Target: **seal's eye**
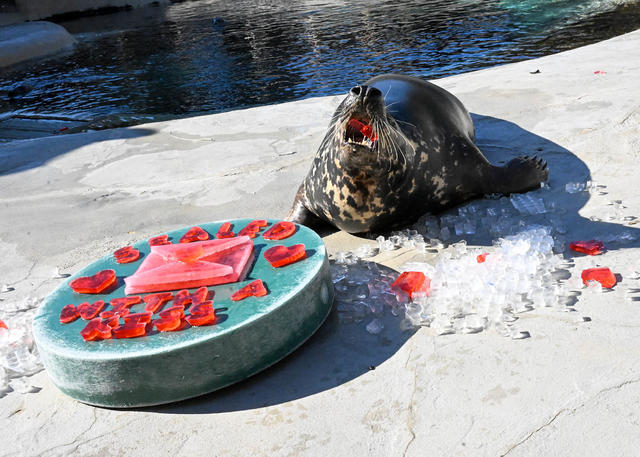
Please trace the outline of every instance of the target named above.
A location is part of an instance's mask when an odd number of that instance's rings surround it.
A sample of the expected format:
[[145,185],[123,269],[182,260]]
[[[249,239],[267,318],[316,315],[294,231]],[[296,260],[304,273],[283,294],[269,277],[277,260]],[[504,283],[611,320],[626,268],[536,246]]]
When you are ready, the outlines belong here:
[[345,139],[348,143],[357,144],[371,148],[374,146],[377,140],[377,136],[373,130],[373,127],[365,120],[359,120],[355,118],[351,118],[346,126]]

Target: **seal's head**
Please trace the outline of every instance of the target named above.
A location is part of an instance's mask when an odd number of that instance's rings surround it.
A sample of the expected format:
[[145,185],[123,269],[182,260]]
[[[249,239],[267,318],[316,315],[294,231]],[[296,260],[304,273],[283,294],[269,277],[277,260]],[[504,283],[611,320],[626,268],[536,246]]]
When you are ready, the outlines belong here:
[[402,168],[406,160],[404,151],[406,140],[393,117],[386,109],[383,96],[380,90],[371,86],[354,86],[335,112],[329,127],[328,133],[320,147],[320,151],[328,149],[336,154],[339,162],[345,171],[377,175],[386,173],[391,169]]

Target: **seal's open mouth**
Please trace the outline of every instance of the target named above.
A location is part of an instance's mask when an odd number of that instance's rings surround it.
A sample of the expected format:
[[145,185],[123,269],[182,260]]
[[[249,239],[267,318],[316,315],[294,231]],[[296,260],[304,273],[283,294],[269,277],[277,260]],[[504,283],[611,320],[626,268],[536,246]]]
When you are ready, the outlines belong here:
[[369,123],[369,119],[352,117],[347,124],[345,132],[345,141],[348,143],[366,147],[373,150],[376,145],[378,137]]

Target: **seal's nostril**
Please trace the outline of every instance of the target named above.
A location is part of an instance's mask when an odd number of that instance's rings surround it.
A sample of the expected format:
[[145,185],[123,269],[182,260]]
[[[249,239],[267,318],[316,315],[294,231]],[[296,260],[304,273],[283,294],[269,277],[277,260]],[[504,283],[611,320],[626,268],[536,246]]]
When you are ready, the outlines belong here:
[[368,87],[366,91],[366,93],[365,97],[369,99],[376,99],[381,97],[382,96],[382,92],[378,89],[374,87]]
[[350,93],[355,96],[360,96],[363,91],[361,86],[355,86],[350,89]]

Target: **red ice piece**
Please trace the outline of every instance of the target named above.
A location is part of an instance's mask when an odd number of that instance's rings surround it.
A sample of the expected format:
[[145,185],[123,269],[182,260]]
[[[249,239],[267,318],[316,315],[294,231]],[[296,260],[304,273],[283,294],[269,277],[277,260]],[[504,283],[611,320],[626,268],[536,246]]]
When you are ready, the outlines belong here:
[[185,318],[191,326],[202,326],[209,325],[214,323],[216,319],[215,313],[212,301],[208,301],[192,306],[190,310],[190,315]]
[[392,289],[401,290],[409,294],[409,298],[412,298],[412,294],[416,292],[423,292],[427,294],[429,293],[430,283],[430,279],[428,278],[421,272],[409,271],[411,272],[403,272],[391,286]]
[[70,282],[70,286],[76,293],[97,294],[103,291],[112,285],[116,283],[116,278],[115,271],[111,269],[107,269],[99,272],[92,276],[77,278]]
[[151,321],[152,313],[150,312],[144,312],[127,315],[123,317],[125,322],[124,324],[113,328],[112,333],[115,338],[130,338],[142,336],[146,335],[146,324]]
[[6,324],[1,319],[0,322],[0,328],[3,328],[8,330],[8,328]]
[[127,246],[122,248],[115,251],[113,255],[116,260],[118,264],[124,264],[134,262],[140,258],[140,252],[136,249],[131,246]]
[[594,268],[583,270],[581,277],[585,285],[590,281],[596,281],[600,283],[603,287],[608,288],[612,288],[617,282],[616,276],[612,273],[610,269],[606,267],[600,268]]
[[177,293],[176,294],[173,301],[175,306],[180,306],[183,310],[187,307],[192,304],[198,304],[208,300],[212,294],[206,287],[199,287],[195,292],[191,293],[186,290],[182,290]]
[[159,313],[162,318],[153,321],[156,327],[160,331],[173,331],[179,329],[182,323],[182,319],[185,317],[183,308],[179,306],[174,306]]
[[264,256],[267,261],[274,267],[282,267],[306,258],[306,252],[304,244],[297,244],[290,247],[286,247],[281,245],[274,246],[265,251]]
[[251,238],[255,238],[260,229],[268,224],[266,220],[253,220],[237,234],[240,236],[248,236]]
[[489,253],[484,253],[477,256],[477,263],[484,263],[486,260],[486,258]]
[[103,322],[100,318],[94,318],[88,322],[84,329],[80,333],[85,341],[108,339],[112,338],[112,328],[108,324]]
[[72,304],[70,304],[63,307],[60,314],[60,319],[59,317],[60,322],[64,324],[69,323],[75,321],[79,316],[80,318],[80,313],[77,307]]
[[148,241],[149,246],[154,246],[170,244],[169,237],[165,234],[154,237],[150,238]]
[[85,320],[90,320],[94,318],[101,312],[105,305],[105,303],[103,300],[99,300],[91,304],[87,302],[78,305],[77,309],[81,318]]
[[602,241],[592,240],[587,241],[579,241],[571,242],[569,246],[571,250],[578,252],[583,253],[590,255],[596,255],[602,253],[604,249],[604,244]]
[[[129,314],[129,308],[134,305],[142,302],[142,297],[138,296],[129,296],[125,297],[115,298],[110,301],[110,303],[113,309],[109,310],[115,315],[123,316]],[[101,314],[101,317],[106,318],[102,314],[110,311],[106,311]]]
[[253,281],[232,294],[230,298],[234,301],[238,301],[248,297],[253,296],[259,297],[267,295],[267,291],[263,283],[260,279],[256,279],[258,280]]
[[160,308],[167,302],[171,300],[173,296],[171,292],[162,292],[148,295],[143,298],[144,302],[146,303],[145,308],[145,312],[157,313]]
[[294,223],[286,221],[282,221],[275,224],[270,228],[262,235],[264,239],[273,240],[281,240],[286,238],[292,235],[296,231],[296,227]]
[[175,244],[153,247],[134,275],[125,278],[126,287],[124,291],[128,294],[133,293],[162,291],[191,288],[235,282],[242,279],[246,273],[246,269],[250,266],[250,260],[253,253],[253,243],[249,237],[244,236],[227,239],[214,240],[185,244]]
[[104,323],[113,328],[119,325],[119,316],[116,315],[106,319],[102,318],[104,319],[103,322]]
[[130,296],[126,297],[114,298],[110,302],[112,309],[104,311],[99,316],[104,319],[109,319],[115,316],[127,316],[130,312],[129,308],[134,305],[142,302],[142,298],[139,296]]
[[190,229],[180,238],[179,243],[189,243],[193,242],[209,240],[209,234],[201,228],[197,226],[195,226]]
[[353,118],[349,122],[349,126],[359,131],[366,137],[373,141],[375,141],[378,139],[373,130],[372,126],[361,122]]
[[229,222],[224,222],[221,226],[216,234],[216,238],[218,239],[231,238],[235,237],[235,233],[233,233],[231,225]]

